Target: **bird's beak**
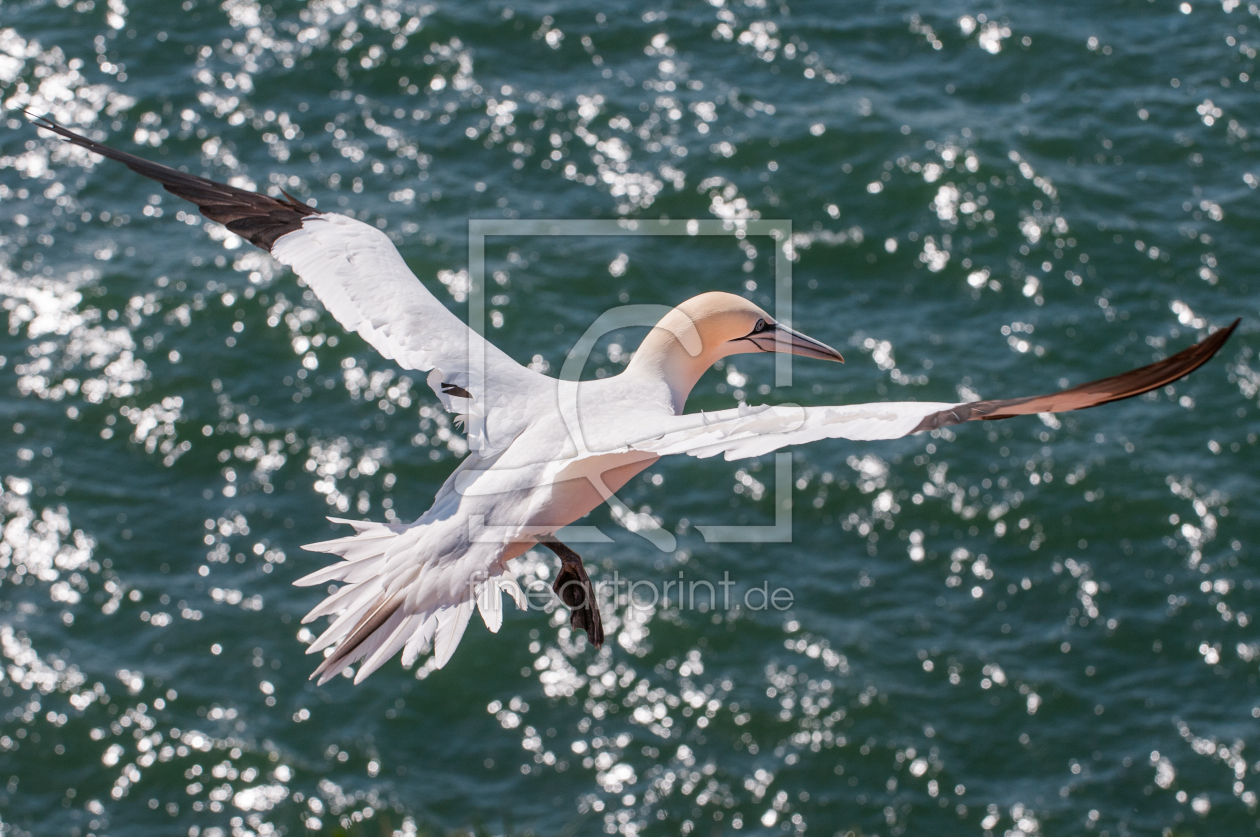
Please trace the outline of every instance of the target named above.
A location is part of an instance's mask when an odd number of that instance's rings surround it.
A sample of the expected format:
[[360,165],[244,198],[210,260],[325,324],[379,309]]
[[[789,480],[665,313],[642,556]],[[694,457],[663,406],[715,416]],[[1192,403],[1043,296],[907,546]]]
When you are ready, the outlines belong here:
[[785,353],[825,360],[845,362],[841,353],[827,345],[781,324],[775,323],[761,333],[749,338],[763,351]]

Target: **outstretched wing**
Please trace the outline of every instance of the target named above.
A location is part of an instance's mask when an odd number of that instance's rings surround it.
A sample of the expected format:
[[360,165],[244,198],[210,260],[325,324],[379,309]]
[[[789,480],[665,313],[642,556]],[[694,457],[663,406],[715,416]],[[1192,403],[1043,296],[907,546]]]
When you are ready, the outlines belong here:
[[[298,274],[343,327],[358,333],[383,356],[409,369],[430,373],[427,381],[448,409],[469,415],[470,444],[485,438],[487,418],[497,406],[523,398],[538,377],[473,331],[431,294],[409,269],[387,235],[375,227],[339,214],[322,212],[284,193],[284,198],[274,198],[195,176],[98,143],[43,117],[31,117],[34,124],[84,148],[121,163],[162,185],[166,190],[197,205],[202,214],[267,251]],[[489,436],[512,435],[507,427],[490,428]]]
[[663,455],[684,453],[703,458],[723,453],[728,461],[756,456],[784,447],[831,437],[862,441],[890,439],[974,420],[997,420],[1021,415],[1078,410],[1140,395],[1168,384],[1192,372],[1216,354],[1241,321],[1237,319],[1228,327],[1217,331],[1204,340],[1164,360],[1121,374],[1048,395],[955,404],[927,402],[887,402],[842,406],[801,407],[793,405],[742,407],[710,414],[665,417],[640,440],[628,448]]

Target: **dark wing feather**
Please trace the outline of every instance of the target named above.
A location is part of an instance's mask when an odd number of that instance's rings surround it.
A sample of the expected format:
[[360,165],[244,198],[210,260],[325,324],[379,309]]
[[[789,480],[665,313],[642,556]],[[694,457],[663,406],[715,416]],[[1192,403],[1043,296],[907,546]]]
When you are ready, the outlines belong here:
[[1140,395],[1171,383],[1193,371],[1213,357],[1224,344],[1239,324],[1239,318],[1228,327],[1215,332],[1203,341],[1161,361],[1115,376],[1079,385],[1053,394],[1010,399],[979,401],[958,405],[950,409],[927,416],[912,432],[919,432],[973,420],[999,420],[1021,415],[1079,410]]
[[[404,601],[404,596],[395,594],[384,594],[376,605],[357,623],[348,636],[337,645],[335,650],[320,664],[310,676],[312,680],[335,667],[338,672],[344,662],[353,660],[362,645],[398,611]],[[321,676],[320,683],[324,682],[329,678]],[[358,656],[365,655],[359,652]]]
[[55,133],[76,145],[124,164],[137,173],[157,181],[169,192],[197,205],[202,214],[259,247],[269,251],[276,240],[285,234],[300,229],[302,218],[319,213],[316,209],[284,193],[284,199],[278,199],[212,181],[108,147],[61,126],[46,117],[30,115],[31,121],[38,127]]

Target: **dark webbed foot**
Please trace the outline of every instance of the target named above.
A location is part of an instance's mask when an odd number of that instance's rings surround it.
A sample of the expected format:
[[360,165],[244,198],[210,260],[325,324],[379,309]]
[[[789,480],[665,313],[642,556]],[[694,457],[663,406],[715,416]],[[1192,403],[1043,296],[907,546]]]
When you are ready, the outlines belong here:
[[552,589],[571,611],[570,624],[573,629],[585,631],[590,642],[597,648],[604,643],[604,634],[594,588],[584,567],[581,557],[573,550],[556,540],[541,540],[543,545],[555,552],[562,561]]

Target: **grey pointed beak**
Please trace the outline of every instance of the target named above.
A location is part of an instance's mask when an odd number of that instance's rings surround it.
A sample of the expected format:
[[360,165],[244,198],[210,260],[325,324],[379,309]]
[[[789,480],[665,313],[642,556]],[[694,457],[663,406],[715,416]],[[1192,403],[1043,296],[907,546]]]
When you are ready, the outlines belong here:
[[836,361],[843,363],[844,359],[840,352],[825,344],[781,324],[775,323],[756,336],[748,338],[764,351],[785,353],[825,360]]

